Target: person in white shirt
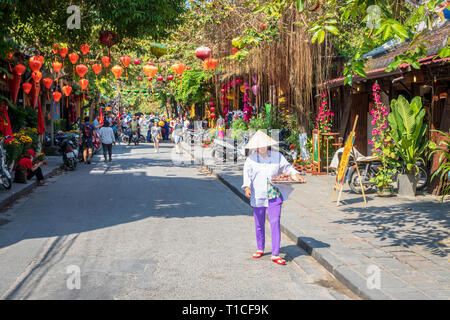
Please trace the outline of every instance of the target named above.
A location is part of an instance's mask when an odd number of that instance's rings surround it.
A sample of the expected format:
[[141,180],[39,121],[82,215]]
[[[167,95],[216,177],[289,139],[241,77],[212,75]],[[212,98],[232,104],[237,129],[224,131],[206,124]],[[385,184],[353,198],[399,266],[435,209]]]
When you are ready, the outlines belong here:
[[113,129],[109,126],[109,122],[105,121],[104,125],[100,129],[98,133],[101,141],[102,142],[103,152],[105,162],[107,162],[107,152],[109,155],[109,160],[111,163],[112,159],[112,145],[115,141],[115,137]]
[[245,161],[243,172],[243,183],[242,187],[245,191],[245,196],[251,199],[251,205],[253,209],[255,224],[257,244],[257,252],[253,254],[253,258],[259,258],[263,255],[265,243],[265,230],[264,232],[266,209],[270,222],[272,237],[272,261],[280,265],[286,265],[285,260],[279,257],[279,253],[281,237],[280,224],[281,209],[283,201],[283,195],[279,188],[272,183],[272,179],[282,174],[290,174],[295,180],[305,183],[306,181],[300,175],[284,157],[281,153],[269,149],[270,146],[277,145],[277,142],[260,130],[251,138],[245,148],[253,151]]

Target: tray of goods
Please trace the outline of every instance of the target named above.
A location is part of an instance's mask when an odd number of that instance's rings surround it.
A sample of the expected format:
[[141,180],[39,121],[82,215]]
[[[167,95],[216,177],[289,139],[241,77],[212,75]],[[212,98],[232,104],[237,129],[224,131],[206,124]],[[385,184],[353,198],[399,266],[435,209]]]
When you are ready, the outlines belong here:
[[276,184],[284,183],[287,184],[300,183],[304,183],[301,181],[299,181],[294,178],[289,174],[284,174],[282,175],[281,175],[272,179],[272,182]]

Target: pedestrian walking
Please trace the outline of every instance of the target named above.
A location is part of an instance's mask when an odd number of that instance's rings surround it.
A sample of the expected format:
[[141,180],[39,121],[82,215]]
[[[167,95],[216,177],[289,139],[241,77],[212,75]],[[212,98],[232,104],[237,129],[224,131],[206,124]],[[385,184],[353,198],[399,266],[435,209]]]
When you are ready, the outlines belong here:
[[183,130],[184,127],[179,118],[177,118],[175,122],[174,130],[172,134],[175,145],[176,153],[178,154],[182,153],[181,144],[182,140]]
[[131,131],[129,137],[129,141],[128,145],[132,144],[131,143],[133,134],[136,133],[138,139],[136,143],[137,144],[139,144],[139,123],[137,119],[136,118],[132,118],[130,125]]
[[115,144],[115,137],[113,129],[109,126],[109,122],[107,120],[99,131],[99,136],[102,143],[103,153],[104,157],[104,161],[107,162],[107,153],[109,156],[109,162],[113,161],[112,160],[112,146],[114,142]]
[[253,151],[246,160],[244,165],[243,174],[243,183],[242,187],[245,191],[245,196],[251,199],[251,205],[253,208],[257,245],[257,251],[253,254],[253,258],[259,258],[264,254],[265,240],[265,222],[266,210],[270,222],[272,238],[272,261],[280,265],[286,265],[285,260],[279,257],[279,253],[281,237],[280,224],[281,209],[284,197],[280,189],[272,183],[272,179],[282,174],[290,174],[295,179],[300,182],[306,182],[292,166],[288,162],[281,153],[270,149],[271,146],[277,145],[277,142],[260,130],[249,140],[245,148]]
[[88,116],[84,118],[84,124],[81,125],[80,130],[80,136],[79,140],[80,142],[83,154],[83,159],[85,164],[90,164],[93,152],[93,131],[95,130],[92,124],[89,123],[89,118]]
[[162,131],[161,128],[158,123],[153,121],[152,124],[152,131],[151,133],[153,142],[154,142],[155,153],[159,153],[159,141],[161,138]]

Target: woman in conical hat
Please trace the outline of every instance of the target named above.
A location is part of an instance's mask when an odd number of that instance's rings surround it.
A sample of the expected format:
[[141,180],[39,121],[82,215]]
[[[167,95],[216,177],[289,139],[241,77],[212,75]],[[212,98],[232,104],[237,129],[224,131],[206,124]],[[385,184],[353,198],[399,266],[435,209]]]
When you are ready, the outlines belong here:
[[281,208],[283,201],[283,196],[280,190],[272,183],[272,179],[282,174],[289,174],[296,180],[304,183],[306,182],[292,166],[287,161],[282,154],[268,148],[279,144],[261,130],[258,130],[251,138],[245,148],[253,151],[245,161],[243,173],[243,183],[242,187],[245,191],[246,197],[250,198],[254,216],[257,242],[257,252],[253,254],[253,258],[259,258],[263,255],[265,243],[265,216],[267,211],[270,223],[272,236],[272,261],[280,265],[285,265],[285,260],[279,257],[280,242],[281,238],[280,223]]

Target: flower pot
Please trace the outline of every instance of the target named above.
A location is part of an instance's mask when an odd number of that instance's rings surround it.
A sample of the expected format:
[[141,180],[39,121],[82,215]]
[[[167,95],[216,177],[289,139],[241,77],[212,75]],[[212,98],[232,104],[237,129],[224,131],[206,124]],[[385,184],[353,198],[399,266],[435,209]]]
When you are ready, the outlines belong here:
[[418,179],[416,178],[418,177],[413,174],[399,174],[398,177],[398,196],[402,197],[411,198],[415,198]]
[[389,197],[393,195],[393,187],[391,186],[387,186],[383,187],[377,187],[377,195],[381,197]]

